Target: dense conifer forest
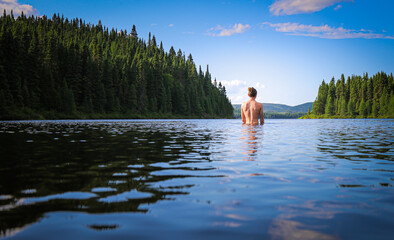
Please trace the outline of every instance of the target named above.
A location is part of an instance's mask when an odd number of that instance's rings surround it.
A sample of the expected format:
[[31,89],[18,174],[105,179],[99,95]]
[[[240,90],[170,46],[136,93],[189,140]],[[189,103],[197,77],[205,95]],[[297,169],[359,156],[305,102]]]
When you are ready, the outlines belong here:
[[212,81],[208,66],[203,73],[201,66],[197,69],[191,54],[187,58],[181,50],[176,51],[172,46],[166,53],[161,42],[157,43],[155,36],[150,34],[147,42],[138,36],[134,25],[129,34],[126,30],[108,29],[99,22],[96,26],[77,18],[70,20],[58,14],[49,19],[45,16],[39,17],[21,15],[15,19],[12,13],[8,16],[5,11],[0,20],[0,119],[109,118],[176,118],[180,117],[195,118],[228,118],[233,116],[233,108],[226,94],[226,89],[220,82]]
[[313,105],[312,112],[303,117],[306,118],[394,118],[394,85],[392,72],[390,75],[383,72],[381,72],[369,77],[367,73],[362,76],[363,77],[354,75],[345,79],[344,75],[342,74],[340,79],[335,82],[334,78],[328,83],[322,82],[319,88],[317,97]]

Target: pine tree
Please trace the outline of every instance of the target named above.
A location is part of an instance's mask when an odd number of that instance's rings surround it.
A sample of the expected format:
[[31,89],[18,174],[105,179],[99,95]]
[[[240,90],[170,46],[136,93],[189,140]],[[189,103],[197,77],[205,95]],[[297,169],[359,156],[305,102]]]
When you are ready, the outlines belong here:
[[334,100],[329,94],[327,97],[325,109],[325,114],[329,115],[330,116],[334,115],[335,111]]
[[389,111],[388,107],[389,103],[389,96],[386,88],[384,88],[382,94],[380,98],[380,101],[379,116],[385,116],[387,115]]
[[362,101],[360,102],[358,111],[360,116],[364,117],[364,118],[368,116],[366,105],[365,106],[364,100],[360,100]]
[[340,100],[340,115],[341,117],[345,117],[347,114],[347,104],[344,96],[342,96]]
[[356,113],[356,105],[353,99],[350,99],[348,103],[347,111],[349,115],[349,116],[354,117]]
[[388,108],[389,112],[388,113],[388,117],[393,118],[394,118],[394,94],[392,91],[390,98],[389,105],[388,103]]
[[378,118],[378,109],[377,104],[374,100],[372,107],[372,117],[376,118],[377,116]]
[[70,20],[56,13],[50,20],[45,16],[38,18],[22,16],[15,20],[5,14],[0,19],[0,117],[13,117],[9,114],[14,108],[26,107],[34,111],[44,113],[48,111],[71,115],[89,113],[111,114],[115,113],[134,114],[140,113],[147,117],[152,113],[167,113],[185,116],[192,114],[198,117],[232,117],[232,106],[226,95],[225,87],[223,85],[220,93],[213,84],[208,69],[206,73],[198,72],[191,54],[186,59],[184,54],[180,49],[177,54],[172,46],[169,52],[164,52],[162,41],[157,49],[155,36],[150,34],[147,42],[139,38],[134,24],[129,35],[126,30],[108,29],[99,21],[97,25],[88,24],[78,18]]
[[132,37],[137,38],[138,36],[135,25],[132,26],[131,35]]
[[324,80],[319,88],[318,95],[314,103],[312,111],[314,114],[321,115],[326,114],[327,117],[334,115],[337,115],[343,117],[390,117],[390,100],[394,90],[392,90],[394,85],[393,81],[392,74],[388,75],[381,71],[370,78],[367,73],[362,77],[353,75],[352,77],[348,77],[345,83],[343,74],[341,75],[341,79],[335,83],[333,78],[329,85],[325,84]]

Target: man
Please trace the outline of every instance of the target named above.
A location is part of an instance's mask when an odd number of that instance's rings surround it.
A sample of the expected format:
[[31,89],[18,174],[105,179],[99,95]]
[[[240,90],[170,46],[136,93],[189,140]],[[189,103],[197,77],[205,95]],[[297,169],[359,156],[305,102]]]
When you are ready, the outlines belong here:
[[255,100],[257,95],[257,91],[254,87],[249,87],[248,90],[248,95],[250,98],[248,101],[243,103],[241,107],[241,112],[242,120],[244,124],[253,125],[257,125],[259,116],[260,116],[260,124],[263,125],[264,123],[263,108],[263,104],[256,101]]

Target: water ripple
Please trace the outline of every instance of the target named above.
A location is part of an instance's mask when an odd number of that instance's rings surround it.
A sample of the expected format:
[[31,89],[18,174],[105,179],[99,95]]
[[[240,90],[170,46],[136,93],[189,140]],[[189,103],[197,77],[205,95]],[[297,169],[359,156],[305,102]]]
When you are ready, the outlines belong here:
[[394,120],[267,120],[264,126],[242,126],[238,120],[107,120],[17,121],[0,123],[0,223],[1,228],[0,236],[6,236],[16,231],[29,232],[30,225],[39,232],[54,226],[50,221],[63,222],[67,214],[83,219],[75,222],[70,221],[64,224],[74,230],[83,225],[92,232],[117,233],[122,230],[127,235],[134,231],[141,236],[158,237],[147,226],[160,230],[160,226],[173,233],[179,230],[197,237],[207,237],[203,233],[229,233],[232,237],[248,233],[251,238],[291,238],[295,237],[329,239],[347,236],[347,228],[354,229],[358,223],[366,227],[359,233],[352,231],[354,238],[363,237],[365,233],[388,232],[393,223],[394,203]]

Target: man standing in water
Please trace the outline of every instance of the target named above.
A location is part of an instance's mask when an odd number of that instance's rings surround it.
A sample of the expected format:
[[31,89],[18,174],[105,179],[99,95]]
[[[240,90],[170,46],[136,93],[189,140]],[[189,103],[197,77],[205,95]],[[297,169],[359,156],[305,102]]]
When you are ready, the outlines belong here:
[[260,124],[263,125],[264,123],[263,108],[263,104],[256,101],[255,100],[257,95],[257,91],[254,87],[249,87],[248,90],[248,95],[250,98],[248,101],[243,103],[241,107],[241,112],[242,120],[244,124],[253,125],[258,125],[258,119],[260,115]]

